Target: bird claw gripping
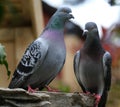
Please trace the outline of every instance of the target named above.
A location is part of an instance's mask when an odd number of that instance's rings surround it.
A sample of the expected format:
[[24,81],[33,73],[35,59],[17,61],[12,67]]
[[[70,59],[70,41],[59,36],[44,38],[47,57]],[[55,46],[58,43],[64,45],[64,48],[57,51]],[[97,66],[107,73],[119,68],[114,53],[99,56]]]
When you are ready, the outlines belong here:
[[96,98],[95,102],[95,106],[93,107],[98,107],[99,101],[100,103],[101,96],[97,94],[96,96],[95,94],[95,100]]
[[33,93],[39,90],[38,88],[34,89],[31,88],[31,86],[28,86],[28,91],[29,93]]
[[59,90],[53,89],[50,87],[46,85],[45,88],[50,92],[61,92]]

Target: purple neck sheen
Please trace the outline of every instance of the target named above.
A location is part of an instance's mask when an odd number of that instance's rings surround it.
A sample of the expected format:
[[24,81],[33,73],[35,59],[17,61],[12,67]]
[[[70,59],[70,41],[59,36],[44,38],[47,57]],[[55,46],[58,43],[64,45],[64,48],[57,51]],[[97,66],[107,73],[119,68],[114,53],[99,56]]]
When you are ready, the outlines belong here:
[[54,40],[56,41],[57,40],[64,40],[64,35],[63,30],[47,30],[44,32],[43,33],[41,37],[55,41]]

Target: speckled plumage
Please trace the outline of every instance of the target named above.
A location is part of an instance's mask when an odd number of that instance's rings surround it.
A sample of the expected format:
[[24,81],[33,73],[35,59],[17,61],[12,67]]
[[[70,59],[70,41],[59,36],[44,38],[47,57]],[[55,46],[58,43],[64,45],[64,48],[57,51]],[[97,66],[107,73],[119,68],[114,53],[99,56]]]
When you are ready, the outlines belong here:
[[63,8],[59,8],[51,18],[39,38],[38,38],[29,45],[24,54],[15,71],[13,75],[13,77],[9,85],[9,88],[22,88],[27,89],[28,86],[30,86],[33,88],[37,88],[41,89],[43,88],[51,82],[61,70],[64,64],[66,56],[66,49],[64,41],[64,28],[65,22],[74,17],[69,13],[71,13],[71,9],[64,7]]

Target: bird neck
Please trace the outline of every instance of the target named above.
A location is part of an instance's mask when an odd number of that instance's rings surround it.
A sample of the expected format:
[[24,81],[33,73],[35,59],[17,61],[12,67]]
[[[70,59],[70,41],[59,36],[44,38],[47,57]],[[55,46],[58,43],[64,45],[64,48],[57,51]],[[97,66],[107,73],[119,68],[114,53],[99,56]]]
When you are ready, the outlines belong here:
[[64,40],[64,30],[62,29],[58,30],[54,29],[46,29],[42,34],[41,38],[42,37],[48,39],[52,41],[58,41],[58,42],[62,40],[63,42]]
[[86,38],[86,40],[84,44],[83,49],[86,53],[93,55],[96,55],[94,54],[98,55],[104,52],[104,50],[100,42],[99,36],[98,38],[97,36],[93,38]]
[[57,16],[53,15],[49,21],[46,27],[46,28],[59,30],[62,29],[64,29],[65,21],[63,20],[61,21],[59,17],[60,16]]

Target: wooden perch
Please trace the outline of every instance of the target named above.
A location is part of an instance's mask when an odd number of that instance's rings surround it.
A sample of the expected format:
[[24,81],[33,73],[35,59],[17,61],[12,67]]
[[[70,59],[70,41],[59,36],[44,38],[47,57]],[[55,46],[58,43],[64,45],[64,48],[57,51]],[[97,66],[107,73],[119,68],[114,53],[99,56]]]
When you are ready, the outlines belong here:
[[78,94],[80,93],[71,93],[55,92],[38,91],[34,93],[29,93],[26,91],[22,89],[10,89],[0,88],[0,107],[93,107],[95,99],[91,96],[88,96],[82,93]]

